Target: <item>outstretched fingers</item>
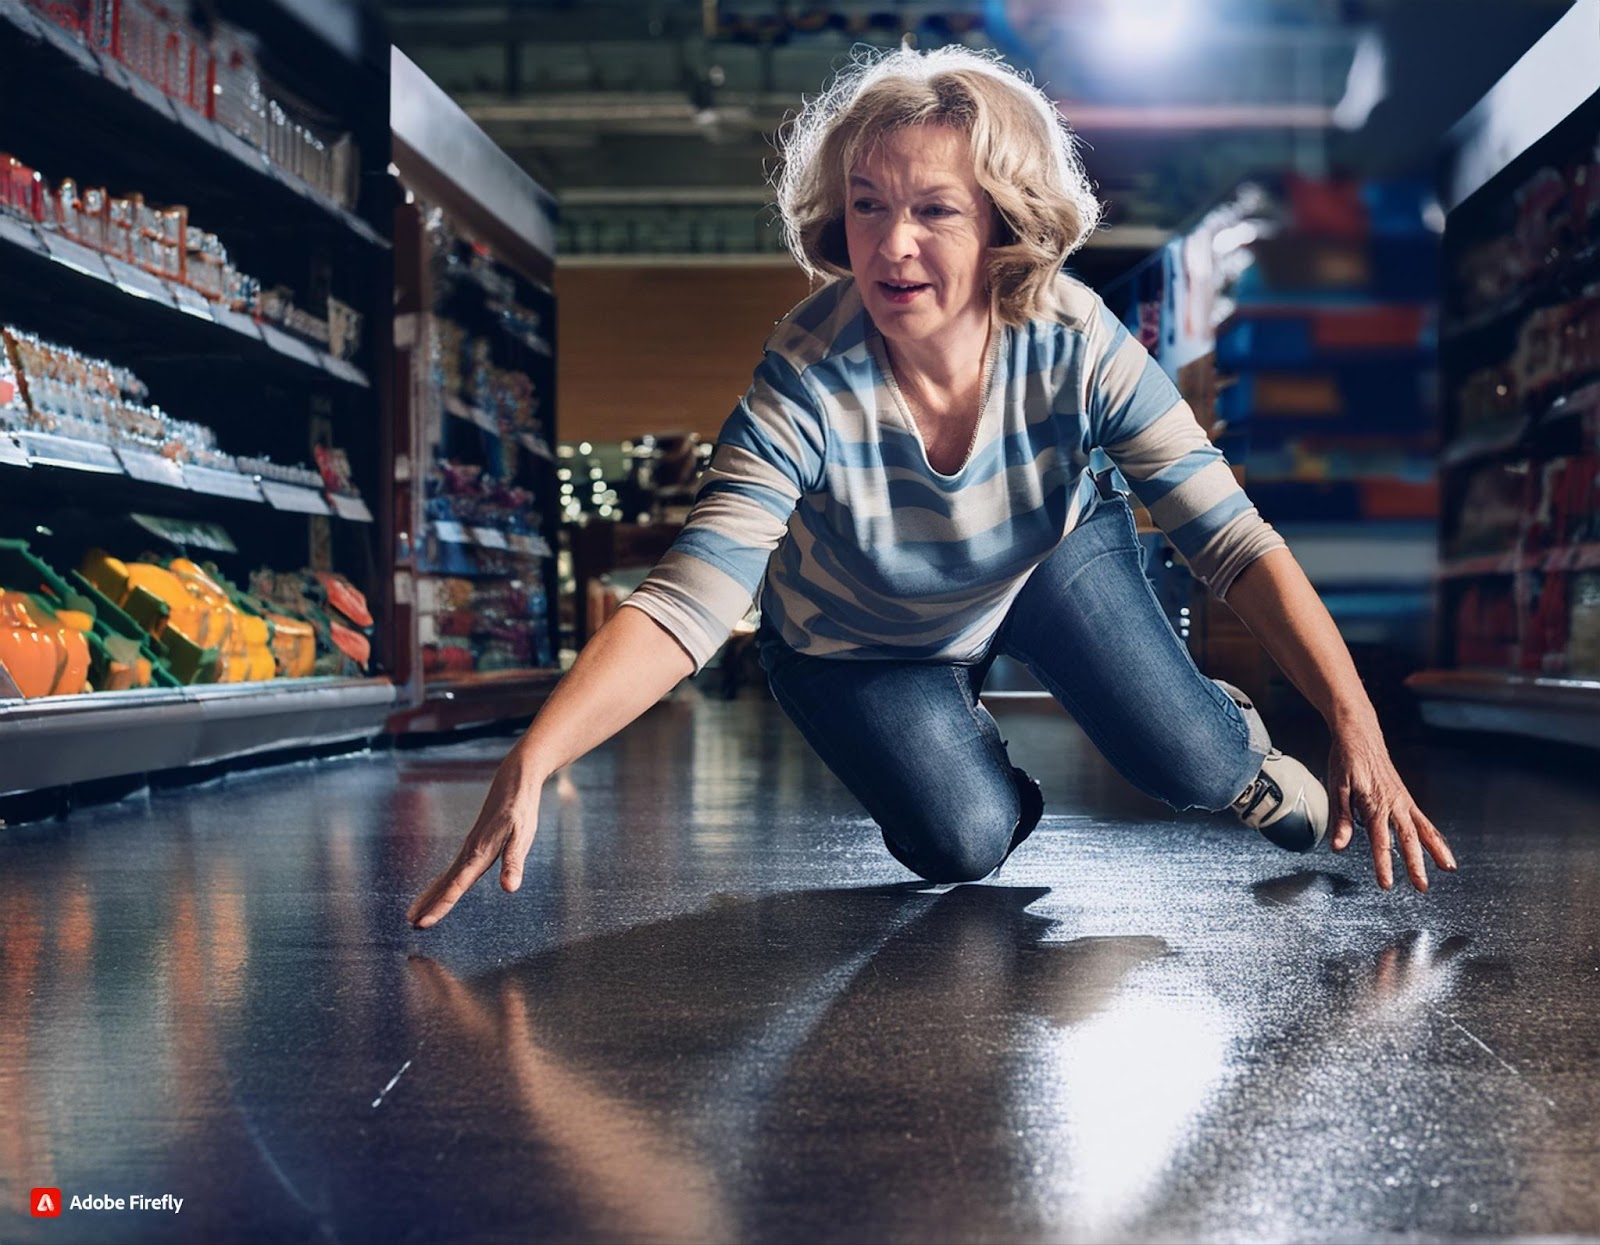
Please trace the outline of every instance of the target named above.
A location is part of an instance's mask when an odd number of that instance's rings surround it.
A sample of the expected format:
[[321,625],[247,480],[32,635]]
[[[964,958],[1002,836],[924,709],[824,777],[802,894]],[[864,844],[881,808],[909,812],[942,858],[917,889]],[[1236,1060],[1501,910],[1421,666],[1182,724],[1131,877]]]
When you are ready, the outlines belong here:
[[1456,871],[1457,865],[1453,854],[1442,834],[1420,810],[1415,810],[1414,817],[1423,846],[1439,867],[1448,871]]
[[1341,852],[1349,846],[1354,833],[1354,822],[1351,798],[1351,789],[1347,780],[1337,785],[1333,793],[1333,805],[1334,825],[1331,847],[1336,852]]
[[1401,853],[1405,863],[1407,875],[1413,887],[1420,892],[1426,892],[1428,888],[1426,862],[1416,823],[1421,814],[1417,811],[1403,812],[1397,809],[1394,815],[1396,832],[1399,838]]
[[464,847],[450,867],[436,879],[413,904],[408,913],[408,919],[419,928],[430,928],[449,912],[466,892],[486,873],[498,854],[484,847]]
[[537,827],[536,819],[523,816],[516,819],[511,838],[504,849],[500,881],[503,889],[508,893],[515,892],[521,884],[525,859],[530,849]]
[[1390,808],[1380,805],[1368,808],[1365,823],[1368,833],[1375,870],[1380,887],[1385,890],[1392,889],[1394,882],[1392,852],[1392,837],[1390,827]]

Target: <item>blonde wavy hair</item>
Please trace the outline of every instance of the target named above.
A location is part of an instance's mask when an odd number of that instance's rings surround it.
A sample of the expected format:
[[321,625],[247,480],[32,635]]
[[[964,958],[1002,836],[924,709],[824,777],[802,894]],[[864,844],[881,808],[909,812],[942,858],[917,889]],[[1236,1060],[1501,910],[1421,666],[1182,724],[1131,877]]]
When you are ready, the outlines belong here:
[[947,125],[968,135],[977,179],[996,209],[999,238],[987,249],[988,285],[998,319],[1018,327],[1043,308],[1043,296],[1067,258],[1099,224],[1101,209],[1077,153],[1077,140],[1048,98],[1036,86],[996,56],[952,46],[929,51],[858,49],[817,98],[809,99],[779,135],[780,162],[773,180],[785,244],[810,277],[827,281],[850,274],[844,226],[847,176],[860,157],[891,132],[922,124]]

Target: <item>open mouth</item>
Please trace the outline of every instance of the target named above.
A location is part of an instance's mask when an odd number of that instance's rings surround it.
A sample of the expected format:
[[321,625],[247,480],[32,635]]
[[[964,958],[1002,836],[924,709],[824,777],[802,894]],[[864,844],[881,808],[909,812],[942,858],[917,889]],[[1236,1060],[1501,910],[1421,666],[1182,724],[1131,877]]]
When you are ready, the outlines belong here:
[[909,302],[922,291],[931,288],[927,283],[906,283],[881,281],[877,283],[880,290],[889,301],[900,303]]

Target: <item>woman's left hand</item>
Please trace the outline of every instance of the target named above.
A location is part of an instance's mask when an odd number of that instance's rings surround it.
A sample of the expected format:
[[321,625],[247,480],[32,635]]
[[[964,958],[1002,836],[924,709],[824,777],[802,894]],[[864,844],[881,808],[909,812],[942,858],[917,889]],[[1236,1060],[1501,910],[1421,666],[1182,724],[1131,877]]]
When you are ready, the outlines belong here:
[[1358,817],[1367,830],[1379,885],[1386,890],[1394,885],[1391,830],[1397,836],[1410,881],[1417,891],[1428,890],[1425,851],[1443,870],[1454,871],[1457,864],[1443,836],[1418,807],[1394,767],[1376,720],[1364,727],[1334,731],[1327,772],[1333,830],[1331,845],[1334,851],[1343,851],[1351,842]]

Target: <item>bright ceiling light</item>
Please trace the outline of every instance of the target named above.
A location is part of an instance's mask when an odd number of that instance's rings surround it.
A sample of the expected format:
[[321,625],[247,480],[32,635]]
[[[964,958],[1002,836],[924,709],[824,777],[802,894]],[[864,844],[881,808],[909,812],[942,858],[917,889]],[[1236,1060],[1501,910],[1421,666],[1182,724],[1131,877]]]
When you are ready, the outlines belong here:
[[1107,7],[1109,37],[1121,54],[1136,57],[1142,55],[1160,55],[1172,50],[1193,25],[1195,0],[1109,0]]

